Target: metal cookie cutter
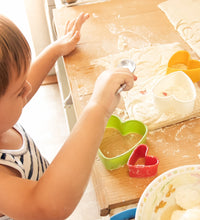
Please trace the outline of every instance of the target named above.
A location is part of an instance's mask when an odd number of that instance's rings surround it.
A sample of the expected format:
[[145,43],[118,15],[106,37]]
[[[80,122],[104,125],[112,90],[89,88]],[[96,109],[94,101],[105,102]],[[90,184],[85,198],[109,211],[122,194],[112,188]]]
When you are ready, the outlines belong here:
[[[128,68],[131,73],[133,73],[136,67],[136,63],[135,65],[134,61],[128,59],[124,59],[120,61],[119,67],[121,67]],[[118,94],[123,91],[126,86],[126,84],[122,84],[118,90],[117,90],[116,94]]]
[[[147,155],[148,151],[148,149],[147,145],[143,144],[139,145],[138,145],[132,153],[130,157],[129,158],[127,165],[129,170],[129,176],[134,177],[148,177],[156,175],[159,163],[159,161],[157,157],[153,156],[149,156]],[[144,164],[137,164],[137,162],[140,158],[144,159]]]

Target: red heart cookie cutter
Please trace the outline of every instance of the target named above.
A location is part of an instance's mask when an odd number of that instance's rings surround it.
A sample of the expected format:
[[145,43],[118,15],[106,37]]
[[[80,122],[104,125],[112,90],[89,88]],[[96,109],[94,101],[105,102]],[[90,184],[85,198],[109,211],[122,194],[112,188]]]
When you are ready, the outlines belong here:
[[[129,176],[134,177],[148,177],[156,175],[159,163],[159,161],[157,157],[153,156],[149,156],[147,155],[148,151],[148,149],[147,145],[143,144],[139,145],[138,145],[132,153],[128,160],[127,164],[129,171]],[[144,159],[144,163],[142,164],[138,164],[136,163],[140,160],[138,159]]]

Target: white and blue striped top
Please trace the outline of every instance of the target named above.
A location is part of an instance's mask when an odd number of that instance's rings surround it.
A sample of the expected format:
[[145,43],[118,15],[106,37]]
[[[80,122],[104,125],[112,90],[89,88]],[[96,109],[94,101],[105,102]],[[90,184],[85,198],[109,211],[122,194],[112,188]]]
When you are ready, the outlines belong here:
[[[18,170],[21,175],[21,177],[26,179],[35,180],[35,181],[39,180],[47,168],[49,164],[47,160],[41,155],[38,149],[33,141],[25,131],[20,125],[15,125],[14,127],[21,135],[23,139],[23,143],[21,148],[16,150],[8,150],[0,149],[0,164],[8,166]],[[6,216],[2,216],[4,217],[0,217],[0,220],[10,220],[12,219]]]

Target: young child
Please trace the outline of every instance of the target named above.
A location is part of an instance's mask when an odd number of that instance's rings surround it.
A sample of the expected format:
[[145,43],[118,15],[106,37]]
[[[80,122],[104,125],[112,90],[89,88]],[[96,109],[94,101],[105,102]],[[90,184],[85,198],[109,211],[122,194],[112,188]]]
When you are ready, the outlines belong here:
[[24,106],[32,97],[38,89],[41,83],[58,58],[66,55],[73,51],[80,37],[80,32],[82,24],[88,19],[89,15],[82,12],[77,18],[70,22],[67,22],[65,35],[53,43],[44,50],[32,64],[31,61],[31,54],[29,46],[23,35],[15,25],[7,18],[0,16],[0,214],[0,220],[4,219],[27,220],[56,220],[68,218],[77,205],[87,185],[93,163],[104,132],[105,127],[109,118],[117,105],[121,96],[115,93],[122,84],[126,83],[125,90],[129,90],[133,85],[134,76],[130,73],[128,69],[120,68],[105,71],[98,78],[96,82],[93,94],[72,131],[70,135],[57,155],[50,165],[40,154],[32,140],[24,130],[17,122]]

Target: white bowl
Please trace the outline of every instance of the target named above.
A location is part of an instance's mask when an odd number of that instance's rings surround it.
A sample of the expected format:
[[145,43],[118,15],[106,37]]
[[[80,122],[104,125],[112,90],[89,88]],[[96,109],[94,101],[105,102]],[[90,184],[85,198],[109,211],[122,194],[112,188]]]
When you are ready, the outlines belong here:
[[180,71],[176,71],[165,76],[159,80],[152,90],[154,98],[154,101],[156,105],[161,112],[167,113],[171,113],[176,112],[183,115],[188,114],[190,114],[193,110],[195,102],[196,96],[196,90],[194,85],[191,79],[184,72]]
[[[152,181],[147,187],[143,193],[140,199],[137,207],[136,216],[135,220],[170,220],[173,210],[173,209],[177,208],[177,203],[175,197],[175,193],[178,187],[182,186],[186,186],[186,187],[190,184],[200,184],[200,165],[187,165],[172,169],[162,174]],[[200,220],[200,215],[199,218]]]

